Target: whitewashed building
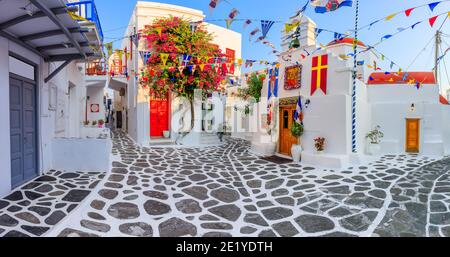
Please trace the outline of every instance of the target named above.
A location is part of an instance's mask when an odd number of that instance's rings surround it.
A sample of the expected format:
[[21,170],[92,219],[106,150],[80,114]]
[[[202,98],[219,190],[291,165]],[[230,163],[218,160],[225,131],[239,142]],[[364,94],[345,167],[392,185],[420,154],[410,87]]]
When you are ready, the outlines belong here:
[[[126,67],[129,78],[113,76],[108,84],[110,88],[116,90],[114,104],[117,109],[122,129],[127,132],[138,144],[145,145],[164,143],[172,144],[179,140],[186,144],[195,143],[206,144],[217,143],[219,138],[213,133],[207,133],[217,131],[224,121],[225,97],[216,95],[204,102],[199,97],[195,101],[195,124],[193,138],[183,140],[179,137],[183,121],[190,124],[189,102],[182,102],[181,99],[170,96],[165,100],[151,100],[147,91],[140,87],[135,75],[143,66],[143,59],[136,50],[146,51],[144,41],[138,47],[128,38],[132,35],[143,29],[145,25],[151,24],[157,18],[173,16],[187,19],[193,22],[204,21],[205,14],[201,11],[184,7],[153,2],[138,1],[131,17],[122,45],[122,49],[131,54],[130,58],[126,58],[126,54],[122,55],[122,60],[117,60],[116,63],[122,63]],[[214,35],[213,41],[220,49],[230,57],[237,60],[241,58],[241,35],[233,31],[207,22],[203,22],[207,30]],[[228,74],[232,77],[238,77],[240,73],[237,68],[234,74]]]
[[[96,10],[93,1],[84,1],[82,5],[59,0],[0,0],[0,109],[2,120],[0,124],[0,184],[0,196],[7,194],[13,189],[42,174],[51,169],[98,171],[107,168],[109,155],[101,154],[108,152],[108,140],[87,141],[83,121],[93,114],[87,109],[90,102],[86,101],[88,95],[92,99],[97,98],[97,92],[90,90],[90,86],[105,87],[107,79],[87,82],[85,74],[86,70],[85,63],[102,57],[102,42],[101,27],[96,12],[90,12],[90,17],[80,13],[85,19],[79,22],[70,17],[69,12],[78,13],[82,6],[90,4],[90,10]],[[96,162],[92,156],[96,151],[100,153],[100,162]],[[103,101],[98,100],[99,107],[103,105]]]
[[[450,106],[440,94],[433,72],[376,72],[371,66],[381,58],[371,51],[362,51],[368,47],[362,42],[357,43],[358,61],[356,88],[356,121],[352,123],[352,86],[353,58],[349,58],[348,54],[353,52],[353,39],[347,38],[336,40],[324,46],[316,42],[315,33],[316,24],[308,18],[303,17],[300,27],[300,48],[288,52],[288,40],[283,43],[284,52],[280,56],[279,76],[267,76],[262,93],[263,97],[261,103],[255,105],[258,117],[253,117],[258,128],[253,131],[252,150],[264,155],[277,154],[290,157],[292,145],[297,141],[290,132],[298,98],[301,94],[303,104],[305,132],[300,141],[303,148],[302,163],[335,168],[340,168],[352,163],[358,163],[367,152],[368,141],[365,135],[379,124],[384,135],[380,145],[382,154],[418,153],[427,155],[442,156],[450,153]],[[267,133],[267,122],[261,122],[262,117],[267,117],[267,108],[268,86],[278,82],[278,92],[273,113],[271,133]],[[325,138],[325,152],[317,154],[313,139],[318,137]],[[295,81],[289,81],[291,77],[286,78],[286,72],[293,69],[299,73]],[[356,125],[356,153],[353,152],[352,141],[352,125]],[[420,89],[415,87],[419,81]]]

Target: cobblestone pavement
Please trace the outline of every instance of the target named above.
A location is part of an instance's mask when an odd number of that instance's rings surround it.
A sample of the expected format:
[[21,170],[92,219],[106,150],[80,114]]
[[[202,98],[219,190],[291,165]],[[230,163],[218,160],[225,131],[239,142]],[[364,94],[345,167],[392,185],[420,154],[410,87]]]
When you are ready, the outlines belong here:
[[450,159],[440,160],[414,155],[385,156],[368,165],[337,171],[292,164],[279,165],[263,160],[249,152],[249,143],[229,138],[223,146],[199,149],[166,147],[156,148],[139,148],[124,134],[113,133],[113,163],[111,172],[98,187],[97,192],[91,194],[82,206],[46,235],[51,236],[254,236],[268,237],[279,236],[448,236],[450,229]]
[[94,189],[104,176],[104,173],[96,172],[75,172],[65,173],[53,170],[46,174],[25,185],[12,193],[3,199],[0,199],[0,236],[9,237],[19,237],[40,236],[44,234],[57,224],[76,208],[89,194]]

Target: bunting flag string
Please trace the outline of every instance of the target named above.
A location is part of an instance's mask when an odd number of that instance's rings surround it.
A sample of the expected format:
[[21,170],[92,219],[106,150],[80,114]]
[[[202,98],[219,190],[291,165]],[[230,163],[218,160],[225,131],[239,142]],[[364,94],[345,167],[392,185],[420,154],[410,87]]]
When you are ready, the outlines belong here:
[[430,18],[425,19],[421,21],[419,21],[410,26],[406,28],[398,29],[396,33],[386,35],[382,37],[380,41],[373,45],[373,46],[377,46],[382,43],[391,38],[401,33],[410,29],[415,29],[416,26],[424,22],[428,21],[429,24],[432,28],[439,17],[445,15],[450,16],[450,12],[444,12]]
[[368,28],[370,29],[372,26],[382,21],[389,21],[400,14],[404,13],[406,17],[410,17],[413,11],[420,8],[424,7],[428,7],[432,13],[433,11],[434,13],[435,8],[442,3],[447,2],[449,2],[450,0],[443,0],[435,2],[420,5],[418,6],[408,8],[408,9],[396,12],[382,18],[374,21],[370,23],[367,25],[361,27],[358,31]]

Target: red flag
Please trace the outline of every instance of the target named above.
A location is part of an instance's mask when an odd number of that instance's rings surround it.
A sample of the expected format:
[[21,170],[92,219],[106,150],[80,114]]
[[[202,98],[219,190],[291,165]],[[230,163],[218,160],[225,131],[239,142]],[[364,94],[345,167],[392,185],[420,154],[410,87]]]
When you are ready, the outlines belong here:
[[406,9],[405,13],[408,18],[410,16],[412,12],[415,8],[411,8],[407,10]]
[[326,95],[327,91],[327,83],[328,61],[328,55],[324,55],[320,56],[317,56],[313,57],[312,62],[312,69],[311,90],[311,96],[319,89],[321,89]]
[[439,16],[435,16],[429,19],[429,22],[431,26],[432,28],[433,26],[436,21],[438,17]]

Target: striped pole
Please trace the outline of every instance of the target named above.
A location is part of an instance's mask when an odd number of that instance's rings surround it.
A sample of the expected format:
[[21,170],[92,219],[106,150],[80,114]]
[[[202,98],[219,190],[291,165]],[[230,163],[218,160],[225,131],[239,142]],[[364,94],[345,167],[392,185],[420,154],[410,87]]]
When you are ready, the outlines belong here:
[[355,34],[353,46],[354,61],[353,74],[352,96],[352,151],[353,153],[357,153],[357,149],[356,128],[356,91],[357,69],[357,54],[358,32],[359,10],[359,0],[356,0],[356,5],[355,26]]

